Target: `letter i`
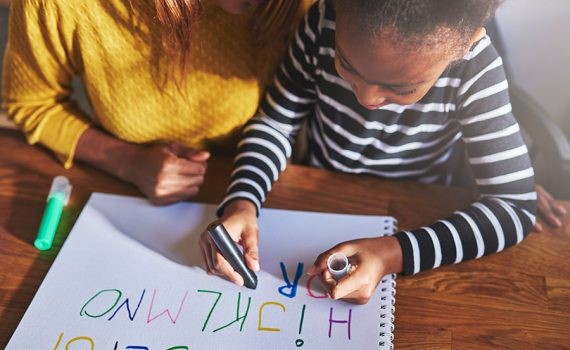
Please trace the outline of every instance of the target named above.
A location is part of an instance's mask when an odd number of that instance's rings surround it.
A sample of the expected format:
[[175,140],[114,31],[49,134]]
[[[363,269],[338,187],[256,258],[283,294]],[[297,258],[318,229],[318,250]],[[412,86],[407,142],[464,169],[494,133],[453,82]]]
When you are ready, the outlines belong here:
[[[301,335],[303,325],[306,306],[307,305],[303,304],[300,321],[299,325],[298,334]],[[297,338],[295,342],[296,347],[302,347],[304,344],[304,340]]]

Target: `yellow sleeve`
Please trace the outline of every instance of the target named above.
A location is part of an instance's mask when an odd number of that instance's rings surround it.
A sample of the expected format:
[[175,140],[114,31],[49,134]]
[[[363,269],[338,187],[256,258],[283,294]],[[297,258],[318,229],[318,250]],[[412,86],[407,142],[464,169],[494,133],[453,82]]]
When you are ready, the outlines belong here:
[[10,117],[24,133],[30,144],[40,143],[53,151],[67,169],[72,166],[76,145],[81,135],[89,126],[89,120],[76,106],[70,98],[72,77],[79,71],[80,66],[78,56],[73,50],[74,40],[74,26],[56,4],[56,1],[33,0],[11,1],[8,40],[4,61],[2,88],[3,107],[7,110]]

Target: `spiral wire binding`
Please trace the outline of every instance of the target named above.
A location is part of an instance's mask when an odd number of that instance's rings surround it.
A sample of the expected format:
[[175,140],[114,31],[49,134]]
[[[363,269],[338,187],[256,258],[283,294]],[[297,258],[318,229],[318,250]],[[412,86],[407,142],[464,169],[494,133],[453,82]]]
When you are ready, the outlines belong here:
[[[390,292],[390,296],[382,296],[380,302],[380,321],[379,326],[380,328],[379,335],[381,339],[378,344],[381,349],[386,349],[388,344],[390,349],[393,350],[394,348],[393,342],[394,338],[395,305],[396,283],[397,274],[392,274],[390,275],[384,276],[380,284],[380,290],[383,295],[389,288]],[[396,232],[397,223],[396,219],[391,218],[384,221],[384,230],[389,236]],[[386,335],[389,331],[390,336],[389,344],[384,339]],[[387,315],[386,311],[389,307],[390,313],[390,318],[388,322],[386,319]]]

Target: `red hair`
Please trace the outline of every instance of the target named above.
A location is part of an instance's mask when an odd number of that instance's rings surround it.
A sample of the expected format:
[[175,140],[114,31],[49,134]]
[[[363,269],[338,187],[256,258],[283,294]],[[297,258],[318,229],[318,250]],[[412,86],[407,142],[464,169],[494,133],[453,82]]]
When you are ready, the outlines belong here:
[[[203,9],[200,0],[155,0],[157,15],[162,31],[161,36],[162,47],[169,56],[176,58],[182,80],[186,75],[190,53],[193,24],[200,19]],[[256,8],[252,14],[250,26],[256,46],[260,48],[265,48],[273,42],[289,42],[292,31],[290,23],[294,23],[293,19],[302,11],[301,0],[267,0]]]
[[157,18],[160,23],[162,31],[161,36],[162,45],[168,55],[177,58],[182,78],[186,75],[190,50],[193,24],[199,19],[202,11],[201,0],[155,0],[157,14]]

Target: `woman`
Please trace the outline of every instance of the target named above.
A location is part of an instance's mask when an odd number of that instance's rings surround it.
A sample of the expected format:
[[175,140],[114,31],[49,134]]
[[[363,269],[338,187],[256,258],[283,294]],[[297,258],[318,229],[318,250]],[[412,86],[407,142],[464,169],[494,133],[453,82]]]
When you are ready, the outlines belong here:
[[[12,2],[10,13],[9,36],[5,60],[2,96],[10,117],[23,131],[31,144],[38,143],[52,150],[68,169],[76,158],[135,185],[156,204],[165,204],[182,200],[196,193],[203,179],[210,150],[231,147],[233,138],[240,126],[254,114],[264,87],[284,51],[296,24],[291,18],[300,18],[310,1],[273,0],[262,4],[260,0],[154,0],[136,1],[124,0],[66,1],[29,0]],[[93,121],[71,101],[71,81],[74,76],[81,76],[94,112]]]

